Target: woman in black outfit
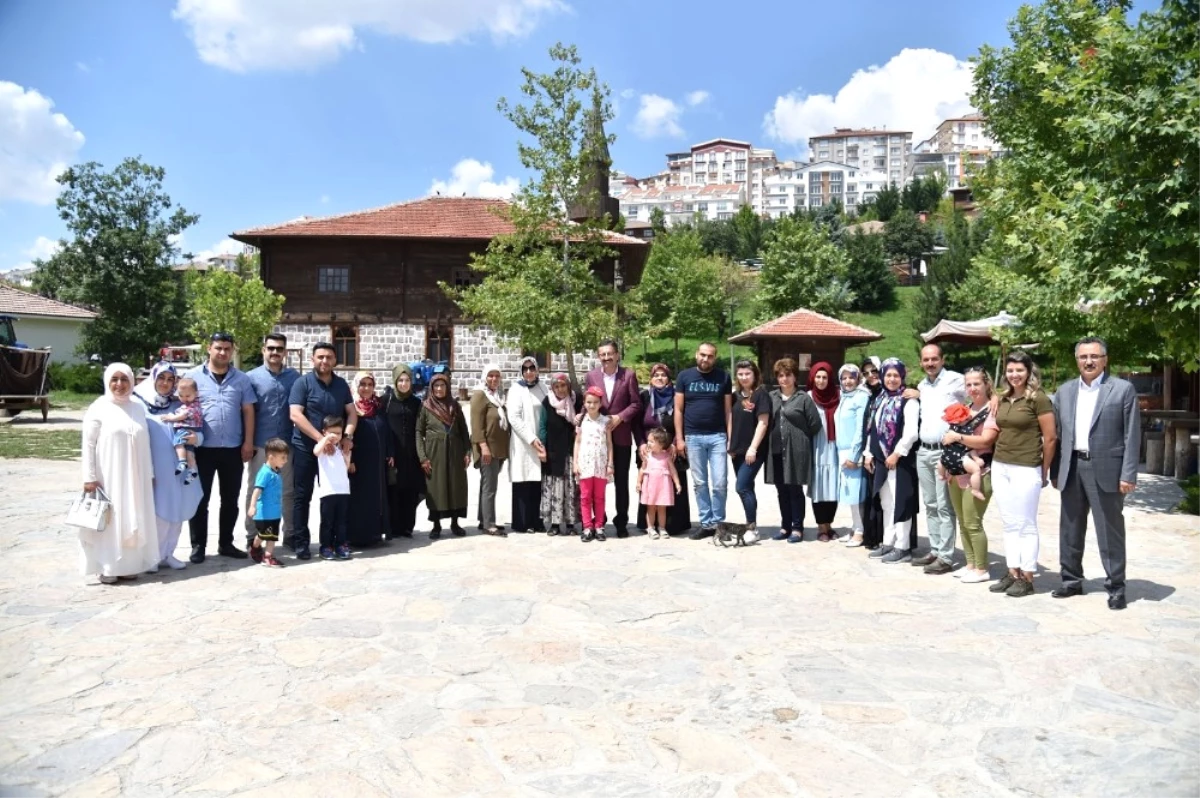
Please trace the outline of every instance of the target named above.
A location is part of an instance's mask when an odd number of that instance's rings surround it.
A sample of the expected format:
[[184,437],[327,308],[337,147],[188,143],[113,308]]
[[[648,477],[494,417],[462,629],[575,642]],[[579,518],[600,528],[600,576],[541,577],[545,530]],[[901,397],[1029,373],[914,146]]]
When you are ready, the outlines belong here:
[[352,547],[361,548],[374,546],[389,538],[391,530],[389,511],[387,473],[393,460],[391,432],[380,411],[382,403],[375,393],[375,381],[371,372],[363,371],[356,375],[353,386],[358,414],[353,459],[355,470],[350,476],[351,496],[348,541]]
[[542,402],[543,409],[540,417],[538,436],[545,448],[546,458],[542,464],[540,515],[547,527],[549,536],[576,534],[574,526],[579,516],[578,488],[572,462],[578,420],[582,409],[582,397],[572,390],[566,373],[555,373],[550,382],[550,392]]
[[[863,547],[868,551],[873,551],[883,543],[883,519],[879,495],[874,491],[869,489],[862,508],[863,530]],[[861,363],[861,371],[865,385],[872,395],[863,416],[862,427],[862,438],[865,445],[868,426],[883,388],[879,372],[880,360],[876,357],[870,357]]]
[[[636,456],[636,467],[640,470],[647,441],[647,434],[653,428],[664,427],[674,440],[674,386],[670,370],[665,364],[657,363],[651,367],[650,387],[641,391],[640,396],[644,410],[642,416],[635,420],[633,428],[634,441],[637,445]],[[670,535],[678,535],[691,530],[689,490],[687,486],[687,457],[675,456],[675,464],[683,489],[675,496],[675,504],[667,509],[666,533]],[[639,502],[636,526],[644,532],[647,528],[646,507]]]
[[425,476],[420,464],[416,447],[416,426],[422,403],[412,392],[412,372],[407,364],[399,364],[392,370],[393,384],[385,389],[383,413],[392,435],[392,452],[394,459],[394,476],[388,476],[391,537],[412,537],[416,522],[416,511],[425,494]]

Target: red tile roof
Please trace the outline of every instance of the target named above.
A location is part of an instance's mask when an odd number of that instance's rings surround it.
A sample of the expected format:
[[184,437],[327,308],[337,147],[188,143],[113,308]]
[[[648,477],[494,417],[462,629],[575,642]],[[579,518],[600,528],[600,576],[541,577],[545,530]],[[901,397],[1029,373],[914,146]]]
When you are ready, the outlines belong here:
[[49,317],[87,321],[96,318],[98,314],[90,310],[54,300],[20,289],[0,284],[0,314],[9,314],[17,317],[28,316]]
[[[513,226],[496,211],[508,205],[506,200],[495,199],[435,196],[366,210],[326,217],[305,217],[280,224],[247,229],[231,234],[232,238],[252,244],[263,238],[288,237],[379,237],[383,238],[488,240],[514,231]],[[605,232],[606,241],[611,244],[647,246],[644,241],[614,232]]]
[[877,332],[838,320],[810,310],[801,308],[764,324],[730,338],[733,343],[745,342],[760,338],[774,337],[827,338],[860,341],[870,341],[879,340],[884,337]]

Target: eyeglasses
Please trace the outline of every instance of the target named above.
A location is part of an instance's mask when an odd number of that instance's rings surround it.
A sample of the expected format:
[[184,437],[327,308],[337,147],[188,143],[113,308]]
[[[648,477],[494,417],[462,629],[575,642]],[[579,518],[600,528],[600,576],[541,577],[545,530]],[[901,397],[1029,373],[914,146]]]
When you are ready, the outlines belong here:
[[236,342],[231,334],[223,332],[216,332],[211,335],[210,342],[224,342],[232,344]]
[[522,371],[537,371],[538,367],[534,364],[527,364],[522,367]]
[[1077,355],[1076,358],[1079,361],[1084,361],[1101,360],[1106,358],[1107,356],[1102,354],[1098,355],[1090,354],[1085,354],[1083,355]]
[[268,345],[264,347],[268,352],[285,352],[287,347],[283,346],[274,346]]

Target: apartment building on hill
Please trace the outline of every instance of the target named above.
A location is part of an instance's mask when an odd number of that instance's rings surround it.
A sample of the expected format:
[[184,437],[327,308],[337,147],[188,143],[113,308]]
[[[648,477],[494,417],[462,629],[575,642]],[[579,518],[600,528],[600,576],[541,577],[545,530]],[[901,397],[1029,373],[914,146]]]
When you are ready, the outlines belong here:
[[908,157],[912,151],[912,133],[908,131],[899,131],[884,129],[867,129],[835,128],[833,133],[811,137],[809,141],[809,161],[813,163],[831,161],[853,167],[857,170],[865,170],[884,173],[888,182],[893,182],[900,186],[906,179]]

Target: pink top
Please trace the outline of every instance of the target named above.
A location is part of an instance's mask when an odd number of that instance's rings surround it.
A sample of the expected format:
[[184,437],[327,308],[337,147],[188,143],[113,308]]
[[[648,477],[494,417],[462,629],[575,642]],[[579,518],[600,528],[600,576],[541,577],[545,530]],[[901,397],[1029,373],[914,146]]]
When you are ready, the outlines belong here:
[[[993,414],[989,414],[981,426],[981,428],[976,428],[975,434],[979,434],[982,429],[1000,430]],[[956,477],[959,487],[965,490],[970,487],[969,475],[964,474]],[[977,455],[984,455],[992,452],[993,448],[989,446],[984,448],[971,448],[971,452]],[[983,409],[984,405],[971,406],[972,413],[976,413]]]

